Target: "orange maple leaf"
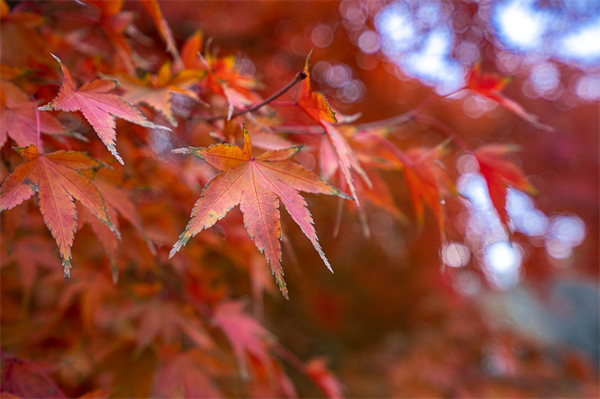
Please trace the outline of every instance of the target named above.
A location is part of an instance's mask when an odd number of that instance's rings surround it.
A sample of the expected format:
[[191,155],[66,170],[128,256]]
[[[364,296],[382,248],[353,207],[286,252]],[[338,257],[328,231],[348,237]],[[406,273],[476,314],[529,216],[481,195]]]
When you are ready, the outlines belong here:
[[[11,137],[16,142],[19,147],[24,147],[36,143],[37,131],[36,110],[37,106],[35,102],[30,101],[27,95],[16,86],[10,82],[2,81],[0,89],[0,147],[6,142],[7,137]],[[47,134],[64,134],[66,130],[55,117],[48,113],[40,113],[39,117],[40,121],[40,131]]]
[[204,229],[212,226],[235,206],[239,204],[244,217],[244,222],[248,233],[271,266],[272,271],[284,296],[288,297],[281,266],[281,230],[278,197],[284,204],[288,212],[311,242],[327,266],[331,271],[331,267],[319,243],[313,224],[313,220],[305,200],[297,191],[335,195],[350,198],[305,168],[287,160],[303,148],[299,146],[280,150],[268,151],[257,157],[253,157],[250,137],[244,126],[244,145],[243,150],[236,146],[223,144],[214,145],[207,148],[188,148],[173,150],[177,153],[194,154],[219,170],[224,171],[206,185],[200,198],[194,206],[189,223],[170,253],[170,258],[192,237]]
[[527,180],[522,170],[515,164],[504,157],[508,154],[518,150],[518,146],[513,145],[492,144],[477,148],[474,154],[479,164],[480,171],[486,182],[491,200],[503,224],[506,225],[508,221],[508,217],[506,209],[506,199],[508,186],[516,189],[532,195],[537,195],[537,190]]
[[260,85],[252,76],[241,74],[236,64],[236,58],[233,56],[219,58],[206,52],[204,56],[200,55],[202,44],[202,33],[198,31],[184,43],[181,52],[182,63],[187,70],[203,70],[207,73],[206,77],[202,82],[202,87],[207,89],[225,98],[229,106],[235,108],[243,108],[251,104],[253,100],[259,100],[259,97],[250,89],[257,89]]
[[8,178],[0,189],[0,211],[13,208],[29,198],[37,191],[40,209],[46,224],[57,242],[63,261],[64,274],[67,281],[70,276],[71,260],[71,250],[77,225],[74,199],[78,200],[95,216],[109,227],[116,235],[120,234],[109,219],[104,200],[97,188],[79,171],[83,170],[100,168],[102,164],[80,152],[72,151],[68,152],[59,151],[49,154],[40,154],[36,146],[31,146],[16,149],[18,153],[25,158],[26,162],[18,166]]
[[331,123],[337,123],[336,117],[327,100],[323,94],[319,92],[311,91],[309,68],[308,68],[310,56],[310,53],[305,62],[304,72],[306,76],[301,85],[301,92],[296,104],[302,109],[318,123],[322,120]]
[[174,75],[171,74],[171,66],[168,61],[159,70],[157,75],[146,74],[142,79],[127,76],[123,76],[120,80],[120,86],[124,91],[122,98],[133,104],[144,103],[156,110],[164,114],[167,119],[173,126],[177,126],[177,122],[173,114],[171,106],[171,96],[176,92],[193,99],[198,102],[202,102],[197,94],[187,88],[200,81],[199,80],[206,75],[206,71],[198,70],[184,70]]
[[494,101],[525,120],[537,128],[548,131],[554,130],[551,126],[545,125],[538,121],[538,116],[527,112],[522,106],[515,101],[504,96],[500,91],[510,82],[511,78],[507,77],[502,77],[496,74],[482,73],[480,70],[480,65],[476,64],[469,73],[467,79],[467,88],[476,92]]
[[60,110],[71,112],[80,110],[109,150],[121,164],[125,164],[118,154],[115,147],[116,136],[115,125],[115,118],[117,117],[142,126],[158,129],[171,130],[167,127],[156,125],[149,121],[131,104],[117,95],[106,93],[118,86],[116,81],[104,79],[97,79],[86,83],[76,90],[71,76],[68,70],[58,58],[53,56],[59,63],[65,77],[65,81],[58,95],[51,103],[39,108],[41,110]]
[[173,57],[178,68],[183,69],[183,64],[178,52],[172,32],[166,20],[163,15],[158,0],[140,0],[142,4],[150,14],[160,34],[167,46],[167,50]]
[[359,200],[350,170],[354,169],[363,179],[370,188],[372,185],[367,175],[360,165],[352,149],[343,135],[332,123],[338,123],[335,115],[323,93],[311,91],[308,65],[310,53],[306,60],[304,71],[306,77],[302,83],[300,96],[297,101],[297,105],[319,124],[323,127],[329,142],[323,140],[321,144],[320,158],[321,168],[324,174],[325,179],[330,178],[336,171],[339,165],[351,192],[353,198],[358,206],[361,206]]

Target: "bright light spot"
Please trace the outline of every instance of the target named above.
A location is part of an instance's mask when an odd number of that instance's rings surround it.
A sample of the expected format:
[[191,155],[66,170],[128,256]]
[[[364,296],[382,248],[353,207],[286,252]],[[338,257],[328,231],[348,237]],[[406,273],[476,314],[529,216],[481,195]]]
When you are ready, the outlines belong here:
[[478,45],[470,41],[464,41],[459,45],[458,52],[458,57],[463,64],[467,65],[471,65],[475,63],[481,56],[480,51]]
[[511,245],[508,241],[499,241],[488,246],[484,251],[484,269],[490,281],[496,285],[499,289],[509,289],[517,285],[521,261],[521,254],[519,250]]
[[462,267],[468,264],[470,259],[470,252],[468,248],[464,245],[456,242],[452,242],[443,246],[441,253],[443,263],[451,267]]
[[530,78],[534,86],[536,91],[541,94],[552,91],[558,86],[560,79],[559,71],[554,64],[546,62],[546,63],[539,64],[533,67]]
[[570,245],[574,247],[580,245],[583,241],[585,237],[585,226],[583,222],[580,218],[573,216],[560,216],[553,219],[548,230],[548,237],[553,239]]
[[481,280],[480,276],[476,273],[472,271],[468,270],[463,270],[454,278],[453,283],[454,287],[462,294],[466,296],[470,296],[474,295],[478,293],[481,287]]
[[322,48],[329,47],[332,43],[334,38],[334,34],[332,29],[326,25],[322,24],[315,27],[312,31],[311,35],[311,39],[316,46]]
[[600,99],[600,77],[591,75],[586,75],[578,79],[575,90],[578,96],[583,99],[589,101],[596,101]]
[[456,166],[457,170],[462,174],[473,173],[478,172],[479,168],[476,158],[471,154],[462,155],[457,161]]
[[421,3],[417,11],[417,17],[421,23],[431,26],[435,25],[439,22],[440,12],[440,3],[432,1],[427,2],[421,2]]
[[394,3],[380,12],[375,19],[375,24],[382,38],[382,45],[388,54],[392,55],[412,47],[414,44],[416,34],[414,25],[404,5],[400,3]]
[[542,236],[546,231],[548,224],[548,219],[544,214],[544,213],[534,208],[533,202],[530,197],[526,194],[517,190],[509,189],[507,197],[507,211],[515,230],[522,232],[530,236]]
[[326,61],[318,61],[312,68],[311,72],[311,76],[317,81],[320,83],[325,83],[327,80],[326,76],[328,71],[332,67],[330,63]]
[[338,90],[337,94],[341,101],[347,103],[351,103],[356,101],[363,97],[365,90],[365,85],[359,80],[353,79],[340,88]]
[[372,54],[378,51],[380,47],[379,44],[379,38],[376,32],[370,30],[362,32],[358,39],[358,45],[362,52],[368,54]]
[[327,82],[330,86],[338,88],[343,86],[351,79],[352,73],[351,69],[345,64],[339,64],[332,67],[326,72],[326,78]]
[[506,45],[523,51],[535,49],[541,45],[543,36],[546,30],[550,19],[548,14],[538,11],[532,10],[532,1],[514,0],[508,3],[502,3],[498,4],[493,17],[497,25],[500,38],[504,40]]
[[457,185],[459,192],[469,200],[471,205],[476,210],[481,211],[492,210],[492,205],[484,178],[478,174],[470,173],[461,175],[458,180]]
[[563,57],[581,61],[598,61],[600,58],[600,18],[595,23],[587,25],[574,32],[565,35],[558,46],[560,53]]
[[340,5],[340,10],[342,14],[348,21],[354,25],[358,26],[362,26],[366,20],[367,14],[362,7],[361,3],[357,2],[351,2],[342,2]]
[[460,63],[449,59],[449,50],[452,44],[452,34],[447,28],[441,28],[431,32],[427,37],[423,48],[420,52],[409,54],[404,63],[406,70],[414,76],[424,79],[424,83],[432,83],[437,84],[436,91],[442,95],[449,94],[459,89],[463,86],[463,69]]
[[[396,2],[383,9],[375,18],[375,25],[380,35],[380,43],[384,54],[394,60],[402,69],[402,73],[411,77],[417,77],[425,84],[435,87],[436,92],[441,95],[446,95],[456,91],[464,85],[464,70],[460,61],[449,58],[453,39],[452,30],[447,22],[441,21],[440,18],[444,4],[437,2],[414,2],[414,9],[405,3]],[[462,54],[472,58],[475,54],[474,49],[465,48]]]
[[569,258],[572,254],[573,250],[572,251],[572,246],[567,243],[562,242],[552,239],[548,239],[546,242],[546,250],[548,254],[552,257],[556,259],[565,259]]

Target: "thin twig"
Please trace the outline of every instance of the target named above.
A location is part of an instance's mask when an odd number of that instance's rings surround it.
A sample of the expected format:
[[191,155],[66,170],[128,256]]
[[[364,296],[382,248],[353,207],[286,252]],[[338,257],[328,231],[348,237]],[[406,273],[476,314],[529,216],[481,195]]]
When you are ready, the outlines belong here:
[[283,359],[287,361],[291,366],[301,373],[306,374],[307,365],[288,349],[280,344],[275,344],[273,347],[273,351]]
[[448,126],[442,122],[434,118],[424,114],[420,114],[415,116],[415,120],[419,122],[425,123],[436,128],[441,131],[450,138],[463,150],[467,152],[471,152],[471,150],[467,143],[452,129]]
[[377,121],[361,124],[354,126],[360,131],[364,131],[375,130],[401,124],[413,119],[425,108],[429,105],[438,100],[445,97],[440,97],[436,95],[432,95],[414,108],[404,113],[399,115],[393,116],[389,118]]
[[392,143],[384,138],[379,136],[375,134],[368,134],[368,137],[379,143],[383,147],[385,148],[397,158],[406,166],[414,170],[414,163],[411,158],[408,157],[405,153]]
[[[307,74],[303,71],[297,74],[293,81],[260,103],[236,112],[232,113],[229,118],[229,119],[251,112],[255,111],[268,104],[272,102],[288,91],[294,86],[298,83],[306,78]],[[216,117],[202,119],[203,122],[212,122],[226,118],[223,116],[218,116]]]

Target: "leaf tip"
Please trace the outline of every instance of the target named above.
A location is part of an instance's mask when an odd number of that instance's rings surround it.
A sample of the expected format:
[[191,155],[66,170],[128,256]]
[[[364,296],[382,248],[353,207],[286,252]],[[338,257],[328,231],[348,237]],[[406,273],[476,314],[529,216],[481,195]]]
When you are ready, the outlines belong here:
[[70,275],[71,263],[69,259],[63,258],[63,263],[64,279],[65,283],[67,283],[70,277]]
[[58,63],[62,65],[62,63],[60,59],[52,53],[49,54],[58,62]]

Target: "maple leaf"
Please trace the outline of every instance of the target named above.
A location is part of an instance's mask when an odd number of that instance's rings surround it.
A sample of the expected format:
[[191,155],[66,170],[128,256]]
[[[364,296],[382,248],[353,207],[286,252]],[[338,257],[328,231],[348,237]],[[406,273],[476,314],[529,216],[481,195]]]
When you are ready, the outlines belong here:
[[203,70],[207,73],[206,78],[202,82],[202,86],[219,95],[226,99],[229,106],[233,108],[242,108],[247,106],[252,103],[252,100],[261,100],[252,90],[260,86],[252,76],[241,74],[236,65],[236,58],[231,56],[219,58],[207,53],[203,56],[200,55],[203,35],[197,30],[184,44],[181,51],[182,62],[185,68],[189,70]]
[[490,144],[477,149],[474,154],[479,164],[480,171],[486,182],[491,200],[503,224],[506,225],[508,221],[508,217],[506,209],[506,202],[507,188],[511,187],[532,195],[537,195],[537,190],[527,180],[521,169],[515,164],[504,157],[508,154],[519,150],[519,147],[514,145]]
[[[2,81],[0,89],[0,147],[4,145],[9,136],[16,142],[19,147],[24,147],[36,143],[37,136],[36,103],[29,100],[28,96],[16,86],[10,82]],[[39,113],[40,132],[48,134],[63,134],[66,130],[55,117],[48,113]]]
[[342,385],[339,380],[336,379],[327,368],[326,363],[324,358],[314,358],[306,365],[306,373],[328,398],[335,399],[343,398],[342,389]]
[[287,160],[303,148],[300,146],[266,152],[253,158],[250,137],[244,126],[244,145],[243,150],[236,146],[221,144],[211,146],[207,148],[188,148],[173,150],[177,153],[194,154],[219,170],[224,171],[206,185],[200,198],[194,206],[189,223],[170,253],[170,258],[192,237],[204,229],[212,226],[235,206],[239,204],[244,217],[244,222],[248,233],[271,266],[272,271],[284,296],[288,298],[281,266],[281,230],[278,197],[284,204],[288,212],[311,242],[327,266],[331,271],[331,267],[318,241],[311,216],[304,199],[297,191],[335,195],[350,199],[310,171]]
[[148,120],[131,104],[117,95],[106,93],[118,86],[114,80],[98,79],[86,83],[76,90],[71,76],[68,70],[58,58],[53,56],[60,64],[65,80],[58,95],[51,103],[39,108],[41,110],[60,110],[71,112],[80,110],[109,150],[121,164],[125,164],[118,154],[115,147],[116,134],[115,127],[115,118],[117,117],[142,126],[151,128],[169,130],[167,127],[156,125]]
[[306,60],[304,70],[306,76],[301,85],[301,92],[296,104],[316,121],[320,123],[321,120],[332,123],[337,123],[336,117],[327,100],[323,94],[319,92],[311,91],[310,82],[310,77],[308,65],[309,65],[310,53]]
[[152,397],[207,398],[219,398],[223,397],[218,388],[211,380],[210,369],[207,364],[206,355],[201,351],[197,349],[193,349],[186,352],[181,352],[168,362],[160,367],[155,375],[152,393]]
[[550,132],[554,130],[551,126],[543,124],[538,121],[538,116],[527,112],[522,106],[515,101],[504,96],[500,91],[510,82],[511,78],[507,77],[502,77],[496,74],[482,73],[480,69],[480,64],[476,64],[470,71],[467,78],[467,88],[476,92],[494,101],[525,120],[537,128]]
[[167,50],[173,57],[178,68],[182,69],[183,65],[177,49],[173,35],[171,30],[161,11],[160,6],[157,0],[140,0],[142,4],[150,14],[160,34],[167,46]]
[[[323,139],[320,155],[321,164],[328,164],[328,174],[333,174],[338,166],[329,158],[333,156],[337,157],[337,163],[341,170],[350,189],[353,198],[358,206],[360,206],[358,195],[351,174],[351,170],[355,170],[361,177],[368,187],[372,189],[372,184],[366,173],[361,166],[352,149],[343,134],[332,124],[322,120],[320,123],[325,129],[327,137],[331,143],[327,143]],[[334,149],[334,151],[323,149],[328,147]]]
[[243,312],[243,302],[232,302],[220,303],[215,309],[214,316],[216,323],[220,326],[231,345],[242,375],[246,378],[248,373],[246,364],[248,353],[253,356],[268,369],[270,364],[268,349],[268,341],[273,339],[270,333],[252,317]]
[[[326,180],[333,175],[339,166],[350,189],[353,198],[360,207],[360,202],[356,190],[351,173],[352,168],[358,173],[369,187],[372,187],[368,177],[360,165],[352,149],[343,135],[332,123],[338,123],[335,115],[325,97],[322,93],[311,91],[310,84],[310,76],[308,68],[309,55],[306,60],[304,71],[306,77],[302,83],[300,95],[296,104],[318,123],[322,126],[330,143],[327,143],[324,138],[321,144],[320,159],[323,176]],[[337,162],[333,159],[337,157]]]
[[433,211],[438,223],[441,240],[445,242],[445,213],[444,209],[445,199],[445,195],[457,193],[454,185],[447,175],[442,165],[439,161],[442,156],[447,152],[447,140],[439,145],[430,149],[418,148],[413,148],[405,154],[412,161],[408,164],[405,164],[403,170],[405,178],[409,187],[418,224],[423,226],[424,220],[424,205],[426,205]]
[[8,255],[3,258],[3,264],[13,261],[17,263],[20,269],[20,276],[23,287],[24,296],[28,299],[31,294],[39,269],[53,270],[56,265],[58,259],[55,254],[55,247],[45,237],[37,236],[31,234],[15,242]]
[[157,75],[146,74],[142,79],[124,76],[120,80],[120,86],[124,91],[122,98],[133,104],[144,103],[156,110],[164,114],[167,119],[173,126],[177,126],[177,122],[174,117],[171,105],[171,96],[176,92],[193,99],[197,102],[202,102],[197,94],[186,88],[198,82],[206,73],[205,71],[197,70],[184,70],[174,75],[171,75],[171,66],[168,61],[159,70]]
[[125,36],[125,32],[132,32],[132,22],[134,18],[134,13],[127,11],[122,11],[123,5],[123,0],[84,0],[87,2],[99,8],[100,14],[98,20],[93,20],[84,21],[87,25],[96,25],[100,27],[114,48],[118,57],[121,61],[129,73],[134,73],[135,67],[132,57],[133,51]]
[[67,398],[64,394],[51,379],[49,375],[49,371],[54,371],[51,366],[42,362],[38,361],[27,362],[20,359],[2,354],[2,362],[4,366],[1,371],[2,389],[2,398]]
[[19,154],[25,158],[26,162],[18,166],[8,178],[0,189],[0,211],[13,208],[29,198],[37,191],[38,195],[40,210],[46,223],[58,245],[63,261],[65,280],[69,279],[71,266],[71,248],[77,226],[74,199],[78,200],[95,216],[104,223],[118,236],[119,233],[110,220],[103,197],[95,186],[79,171],[84,170],[101,168],[101,163],[80,152],[74,151],[59,151],[49,154],[40,154],[36,146],[31,146],[16,149]]
[[[145,240],[152,255],[156,255],[156,251],[153,243],[147,236],[143,227],[141,218],[138,213],[135,205],[129,198],[126,193],[115,186],[114,181],[122,179],[115,170],[103,168],[94,174],[93,184],[95,185],[105,200],[106,207],[110,219],[118,231],[119,223],[118,214],[125,218],[138,232]],[[116,285],[118,281],[117,256],[117,251],[120,239],[113,234],[109,228],[91,215],[87,210],[81,208],[80,217],[83,222],[89,223],[95,234],[103,245],[109,259],[113,275],[113,281]]]
[[134,309],[134,313],[139,316],[139,326],[136,332],[136,338],[137,348],[140,349],[148,345],[160,336],[163,344],[168,345],[179,339],[183,332],[197,347],[206,349],[212,347],[212,342],[203,328],[197,318],[191,317],[183,311],[174,303],[156,297],[150,300],[142,302],[139,306]]

